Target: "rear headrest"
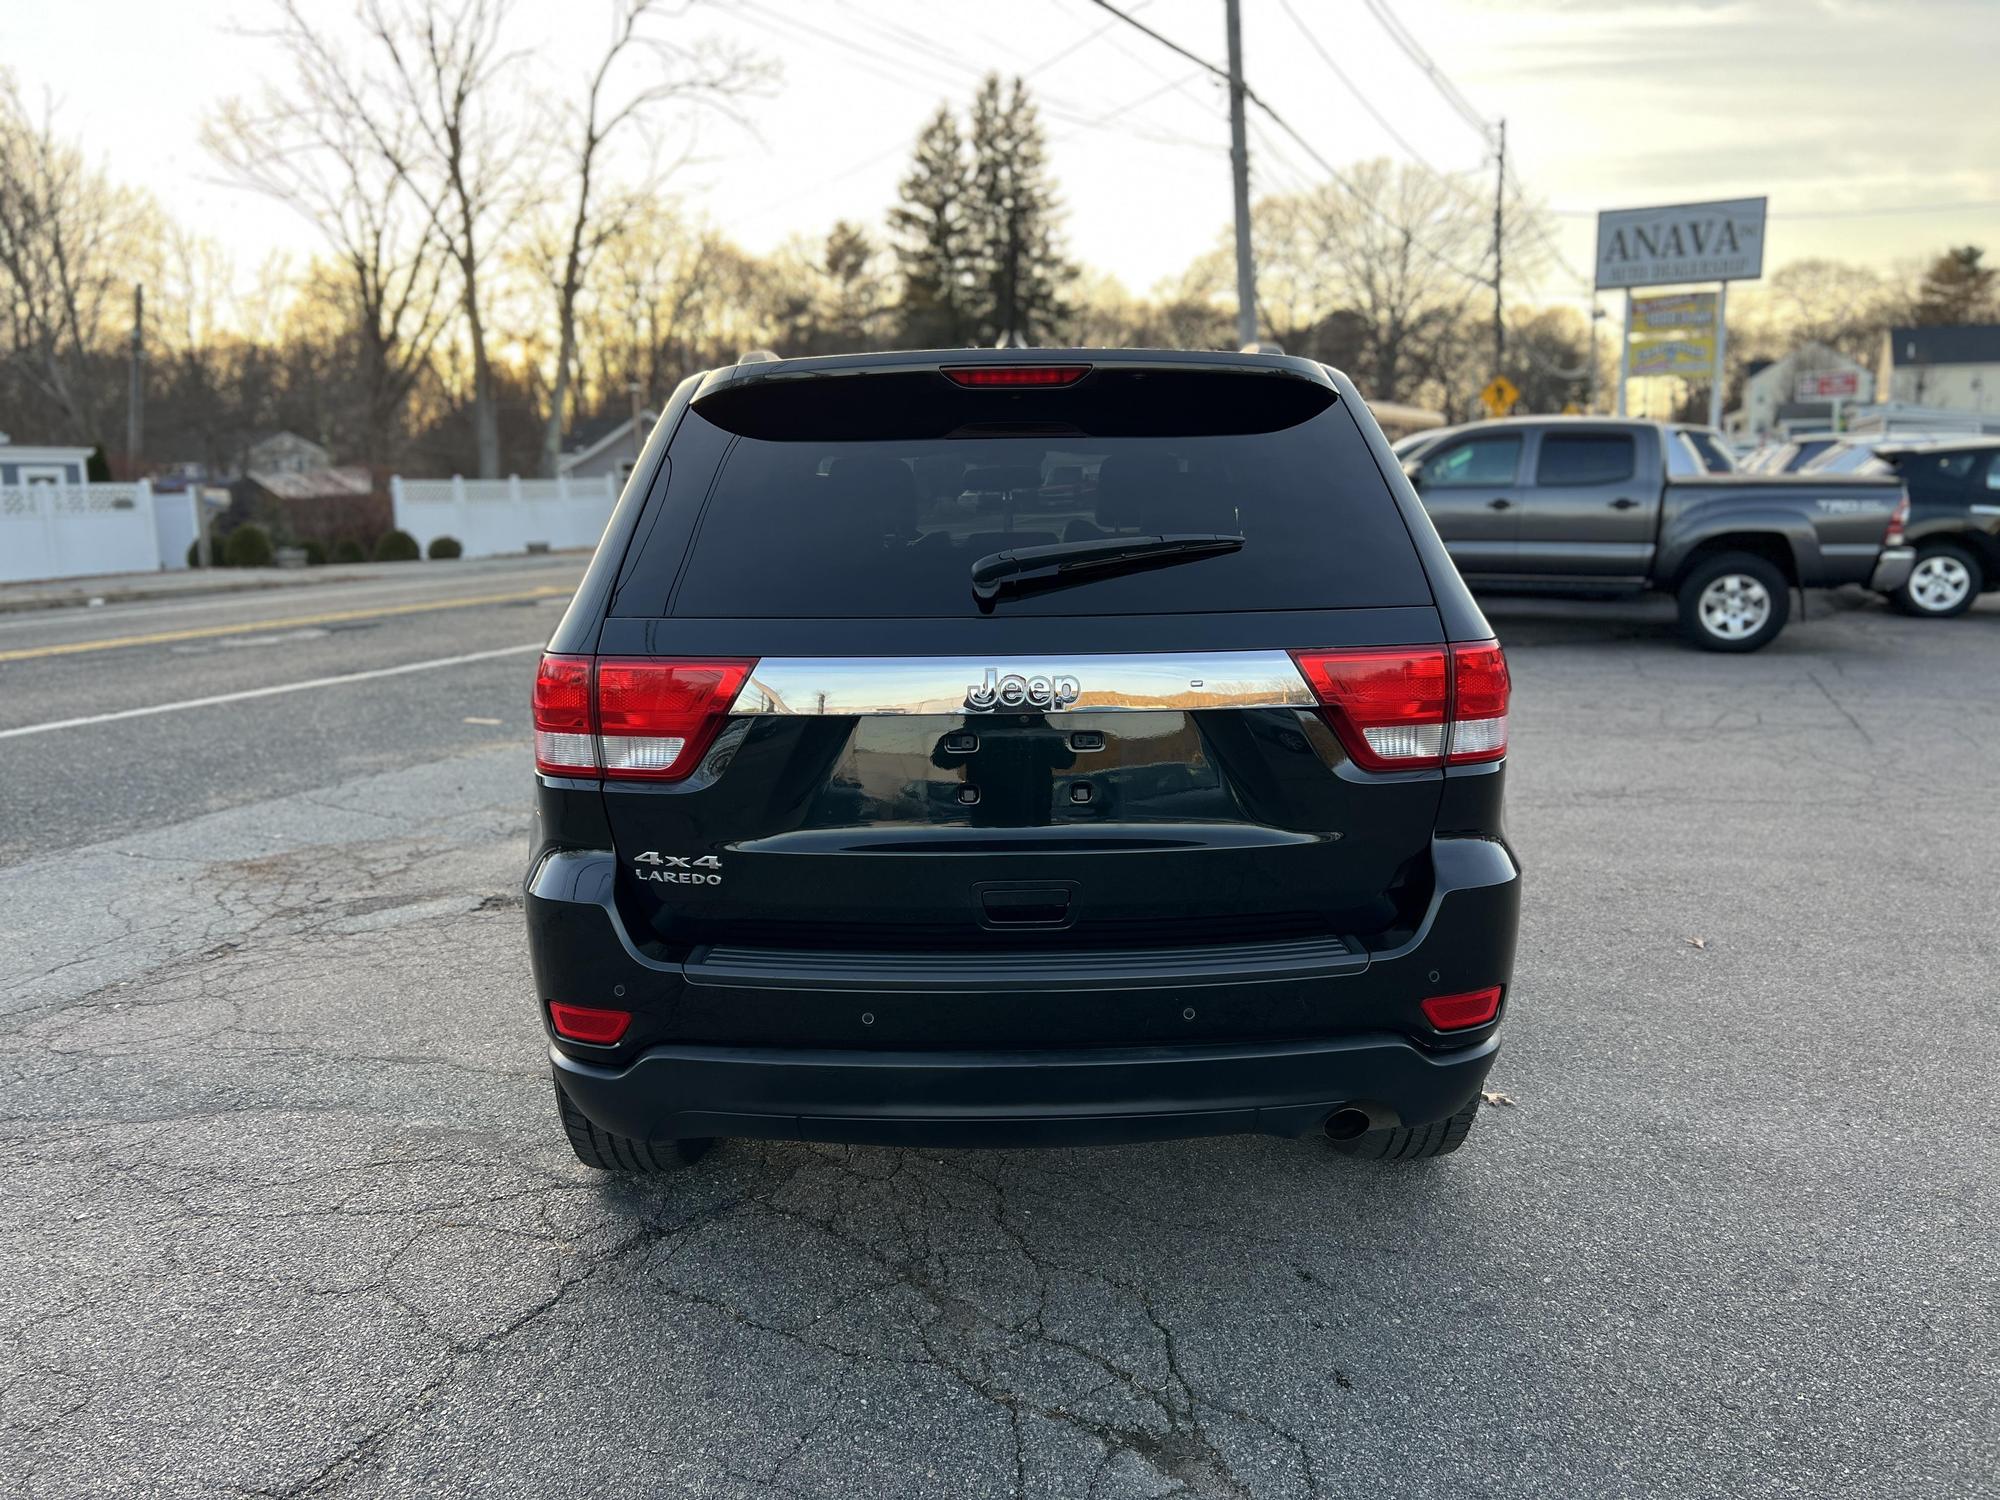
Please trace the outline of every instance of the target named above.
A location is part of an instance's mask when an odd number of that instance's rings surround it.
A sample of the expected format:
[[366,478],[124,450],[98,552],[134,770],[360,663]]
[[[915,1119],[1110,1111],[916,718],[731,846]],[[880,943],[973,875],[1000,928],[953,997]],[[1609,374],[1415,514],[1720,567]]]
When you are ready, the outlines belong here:
[[1109,457],[1101,465],[1098,481],[1096,511],[1098,524],[1111,530],[1135,530],[1145,533],[1234,533],[1239,522],[1220,477],[1210,473],[1183,473],[1171,454],[1132,454]]

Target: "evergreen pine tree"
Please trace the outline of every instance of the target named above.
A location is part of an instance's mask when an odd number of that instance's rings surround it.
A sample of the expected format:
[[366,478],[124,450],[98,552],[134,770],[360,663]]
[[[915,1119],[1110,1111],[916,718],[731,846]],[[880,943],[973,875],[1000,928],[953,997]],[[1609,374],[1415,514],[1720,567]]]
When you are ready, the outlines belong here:
[[2000,269],[1982,264],[1984,251],[1976,246],[1954,247],[1938,257],[1924,275],[1913,310],[1913,321],[1921,325],[1949,325],[1985,322],[1996,316],[1995,290]]
[[974,102],[971,127],[972,183],[966,218],[974,282],[975,333],[982,345],[1015,335],[1031,344],[1054,341],[1070,320],[1064,293],[1075,271],[1062,256],[1056,232],[1061,208],[1047,173],[1045,141],[1037,112],[1019,77],[1008,90],[997,73],[987,75]]
[[903,347],[944,348],[964,346],[973,332],[968,301],[970,282],[965,216],[968,185],[962,138],[949,106],[942,105],[919,137],[911,170],[900,185],[901,204],[889,214],[901,284],[898,337]]

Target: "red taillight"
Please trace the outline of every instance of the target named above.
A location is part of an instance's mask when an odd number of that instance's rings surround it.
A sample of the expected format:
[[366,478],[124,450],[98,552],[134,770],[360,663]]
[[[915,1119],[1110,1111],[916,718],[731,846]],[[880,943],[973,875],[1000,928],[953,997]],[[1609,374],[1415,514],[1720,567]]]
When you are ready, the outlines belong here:
[[1076,383],[1091,369],[1089,365],[993,365],[977,366],[943,367],[942,372],[950,381],[965,387],[1060,387]]
[[551,1002],[549,1008],[553,1030],[566,1040],[598,1045],[608,1045],[618,1042],[628,1029],[632,1018],[628,1011],[578,1006]]
[[533,715],[537,770],[556,775],[597,775],[599,762],[591,717],[591,659],[587,657],[544,655],[533,690]]
[[1909,495],[1905,492],[1900,495],[1891,515],[1883,540],[1884,547],[1896,547],[1904,545],[1904,530],[1908,522],[1910,511]]
[[1451,765],[1500,759],[1507,750],[1507,719],[1512,685],[1503,652],[1497,642],[1485,642],[1453,645],[1453,706],[1448,758]]
[[605,658],[597,663],[597,711],[602,761],[606,777],[680,781],[690,774],[712,743],[751,668],[752,662]]
[[1367,769],[1392,770],[1439,765],[1442,760],[1448,700],[1447,652],[1441,647],[1395,647],[1295,653],[1295,660],[1355,761]]
[[606,659],[545,655],[533,694],[537,768],[547,774],[673,781],[689,776],[712,744],[754,663],[746,660]]
[[1501,987],[1492,987],[1469,992],[1425,998],[1420,1006],[1433,1028],[1442,1031],[1461,1030],[1487,1024],[1496,1017],[1502,994]]
[[1494,641],[1451,646],[1421,646],[1294,652],[1295,661],[1356,764],[1370,770],[1409,770],[1498,759],[1504,756],[1510,683],[1502,650]]

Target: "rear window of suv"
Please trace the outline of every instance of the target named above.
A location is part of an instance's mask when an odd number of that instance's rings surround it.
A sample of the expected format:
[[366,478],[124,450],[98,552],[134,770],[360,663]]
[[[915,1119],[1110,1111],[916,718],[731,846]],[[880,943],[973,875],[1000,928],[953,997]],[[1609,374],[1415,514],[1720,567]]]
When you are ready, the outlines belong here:
[[1218,534],[1243,538],[1240,550],[1132,572],[1094,574],[1059,588],[1001,596],[999,615],[1173,614],[1429,604],[1432,599],[1411,538],[1363,435],[1332,391],[1315,384],[1223,375],[1220,394],[1189,404],[1174,399],[1175,376],[1153,373],[1126,391],[1106,379],[1087,401],[1044,391],[1025,403],[987,391],[935,391],[943,377],[927,371],[915,381],[869,378],[879,399],[857,407],[849,378],[803,383],[756,406],[750,397],[690,409],[670,446],[668,495],[620,589],[616,613],[704,618],[932,618],[981,614],[970,587],[973,563],[997,551],[1149,535]]

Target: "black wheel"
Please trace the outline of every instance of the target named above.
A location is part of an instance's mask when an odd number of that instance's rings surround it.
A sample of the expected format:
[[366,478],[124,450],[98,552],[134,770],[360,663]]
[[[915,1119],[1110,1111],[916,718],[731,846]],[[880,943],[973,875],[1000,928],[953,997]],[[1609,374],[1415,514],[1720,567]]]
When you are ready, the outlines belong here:
[[1931,618],[1948,618],[1962,614],[1970,609],[1985,585],[1983,570],[1976,556],[1950,543],[1922,547],[1907,581],[1887,596],[1892,607],[1903,614]]
[[713,1144],[712,1138],[694,1138],[666,1141],[642,1141],[603,1131],[591,1122],[568,1097],[558,1080],[554,1085],[561,1124],[575,1154],[581,1163],[600,1170],[636,1174],[665,1174],[698,1160]]
[[1456,1151],[1469,1136],[1481,1101],[1476,1098],[1460,1111],[1444,1119],[1423,1125],[1372,1130],[1345,1140],[1335,1139],[1331,1143],[1338,1152],[1361,1159],[1406,1161],[1441,1156]]
[[1678,593],[1680,628],[1692,643],[1704,649],[1722,652],[1751,652],[1765,646],[1781,632],[1789,616],[1790,587],[1783,573],[1771,562],[1753,553],[1723,553],[1699,562],[1681,584]]

